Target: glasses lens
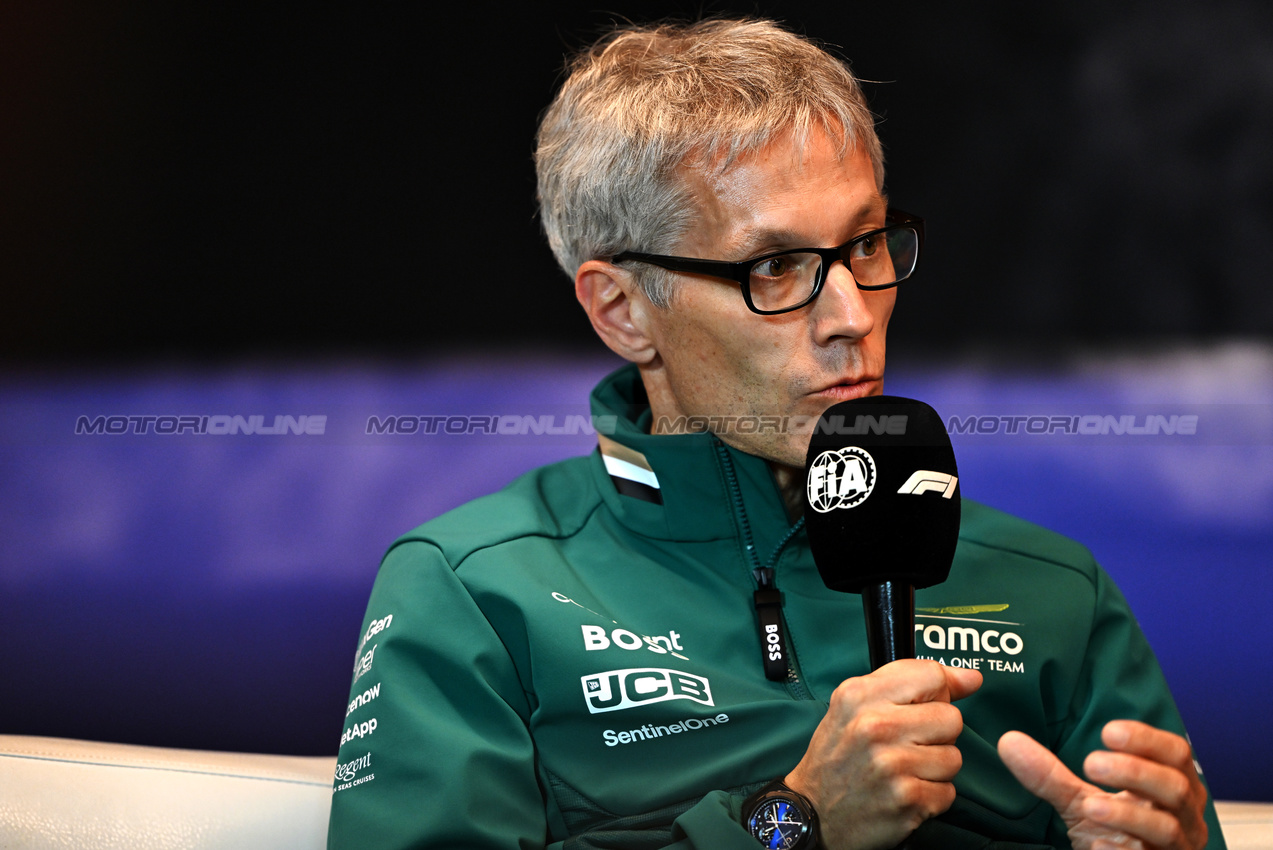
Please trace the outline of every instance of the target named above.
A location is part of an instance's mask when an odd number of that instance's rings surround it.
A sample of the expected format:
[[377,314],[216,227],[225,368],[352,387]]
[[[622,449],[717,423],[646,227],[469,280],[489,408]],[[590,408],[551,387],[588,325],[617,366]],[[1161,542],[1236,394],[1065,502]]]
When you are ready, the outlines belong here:
[[752,267],[749,274],[749,288],[752,301],[757,310],[776,311],[802,304],[809,299],[816,285],[821,259],[816,253],[795,252],[768,257]]
[[915,229],[908,227],[898,227],[855,242],[849,247],[847,260],[857,284],[864,287],[885,287],[905,279],[914,271],[918,253],[918,235]]

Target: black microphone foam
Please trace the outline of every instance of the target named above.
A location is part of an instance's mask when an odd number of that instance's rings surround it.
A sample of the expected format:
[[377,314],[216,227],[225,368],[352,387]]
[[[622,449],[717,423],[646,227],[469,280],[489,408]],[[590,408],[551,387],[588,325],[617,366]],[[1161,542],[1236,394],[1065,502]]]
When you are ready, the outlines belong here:
[[957,541],[960,518],[960,501],[956,463],[948,433],[935,410],[923,402],[894,396],[875,396],[837,403],[822,415],[812,436],[806,460],[805,517],[812,553],[825,585],[834,590],[859,593],[890,581],[920,589],[942,582],[948,576]]
[[876,669],[896,659],[914,657],[914,590],[942,582],[948,576],[958,538],[960,511],[957,470],[949,436],[937,413],[925,403],[890,395],[844,401],[828,409],[817,422],[807,453],[804,514],[814,561],[828,589],[862,594],[871,668]]

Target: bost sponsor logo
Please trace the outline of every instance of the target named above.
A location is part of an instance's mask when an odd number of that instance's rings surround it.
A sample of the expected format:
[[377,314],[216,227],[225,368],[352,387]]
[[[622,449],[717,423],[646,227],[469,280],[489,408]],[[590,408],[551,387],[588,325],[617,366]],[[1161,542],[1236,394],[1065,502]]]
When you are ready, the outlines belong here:
[[585,651],[605,650],[612,646],[620,649],[632,651],[644,648],[657,654],[668,654],[683,650],[679,642],[681,635],[673,629],[666,635],[649,636],[639,635],[627,629],[617,628],[608,631],[603,627],[592,625],[581,625]]

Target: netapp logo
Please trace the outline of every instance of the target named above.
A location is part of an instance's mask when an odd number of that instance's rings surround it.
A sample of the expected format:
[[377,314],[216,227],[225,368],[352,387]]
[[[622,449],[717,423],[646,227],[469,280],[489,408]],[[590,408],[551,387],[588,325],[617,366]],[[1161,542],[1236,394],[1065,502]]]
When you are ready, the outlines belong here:
[[675,670],[658,668],[627,668],[580,677],[589,711],[593,714],[621,710],[676,699],[687,699],[709,706],[713,705],[709,679]]
[[354,724],[342,734],[340,741],[340,747],[354,739],[368,736],[375,733],[379,721],[375,718],[373,718],[368,721]]
[[818,512],[825,513],[838,508],[852,508],[862,503],[872,492],[876,479],[876,466],[870,454],[860,447],[851,446],[836,450],[828,450],[820,454],[810,466],[806,483],[808,503]]

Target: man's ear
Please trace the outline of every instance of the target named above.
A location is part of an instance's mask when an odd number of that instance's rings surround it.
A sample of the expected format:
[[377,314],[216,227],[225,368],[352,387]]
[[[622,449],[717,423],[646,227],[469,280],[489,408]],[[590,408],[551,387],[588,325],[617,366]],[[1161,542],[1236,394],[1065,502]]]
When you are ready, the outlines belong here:
[[591,260],[582,264],[577,271],[575,286],[576,297],[584,309],[597,333],[610,348],[625,359],[640,364],[650,363],[658,354],[648,330],[650,312],[654,307],[640,289],[631,273],[613,264],[598,260]]

